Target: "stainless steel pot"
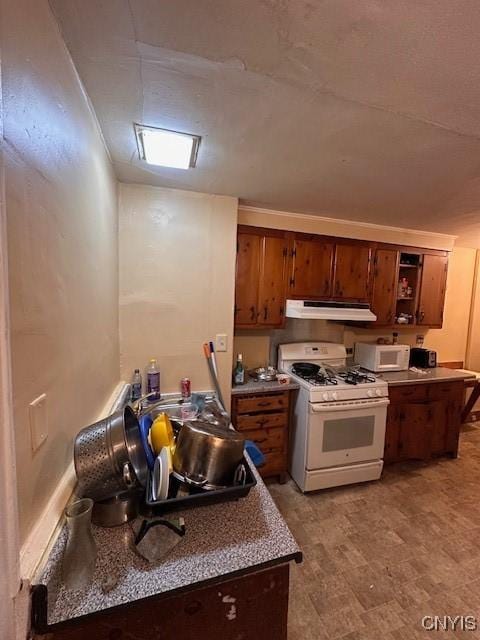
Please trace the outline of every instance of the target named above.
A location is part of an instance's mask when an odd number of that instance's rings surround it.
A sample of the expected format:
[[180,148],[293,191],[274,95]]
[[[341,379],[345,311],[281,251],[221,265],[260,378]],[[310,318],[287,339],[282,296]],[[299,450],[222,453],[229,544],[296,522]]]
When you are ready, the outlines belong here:
[[233,484],[236,470],[243,457],[244,439],[238,432],[198,421],[184,423],[179,433],[173,458],[173,467],[175,477],[189,484],[202,487],[207,489],[224,487]]
[[137,490],[122,493],[108,499],[94,503],[92,513],[92,520],[93,524],[103,527],[113,527],[121,525],[138,517],[140,501],[142,493]]
[[118,493],[139,486],[145,486],[147,475],[147,463],[141,440],[137,417],[129,406],[102,420],[83,429],[77,434],[74,446],[74,462],[79,485],[77,495],[87,496],[97,501],[112,497]]

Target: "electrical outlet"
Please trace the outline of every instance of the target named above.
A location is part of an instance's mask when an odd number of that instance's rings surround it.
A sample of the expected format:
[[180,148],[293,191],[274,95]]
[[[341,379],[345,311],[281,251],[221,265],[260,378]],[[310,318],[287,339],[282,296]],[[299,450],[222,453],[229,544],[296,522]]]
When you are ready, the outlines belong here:
[[47,395],[44,393],[31,402],[29,406],[30,429],[31,439],[31,446],[34,453],[38,450],[48,437]]
[[216,336],[215,343],[215,347],[216,351],[221,352],[226,352],[227,350],[227,335],[225,334],[217,334]]

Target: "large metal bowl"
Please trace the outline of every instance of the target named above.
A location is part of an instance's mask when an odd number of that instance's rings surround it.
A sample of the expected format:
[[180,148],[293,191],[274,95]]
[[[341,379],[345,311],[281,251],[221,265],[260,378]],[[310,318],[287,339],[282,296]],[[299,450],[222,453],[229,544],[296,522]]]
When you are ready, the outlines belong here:
[[278,372],[276,368],[272,366],[262,367],[248,371],[249,376],[256,380],[261,381],[275,381]]
[[233,429],[227,429],[196,420],[184,423],[179,433],[173,458],[174,476],[190,485],[211,489],[225,487],[233,484],[236,470],[243,458],[244,444],[244,437]]

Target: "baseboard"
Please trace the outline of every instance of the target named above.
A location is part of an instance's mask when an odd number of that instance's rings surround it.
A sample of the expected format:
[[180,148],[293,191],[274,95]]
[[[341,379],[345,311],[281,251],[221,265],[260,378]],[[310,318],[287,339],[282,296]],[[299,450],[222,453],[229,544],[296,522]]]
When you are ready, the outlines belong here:
[[[73,492],[76,482],[76,476],[72,460],[44,508],[38,520],[30,532],[20,550],[20,575],[23,580],[31,580],[41,567],[55,541],[63,523],[63,515],[64,509]],[[118,384],[101,411],[97,419],[101,419],[112,412],[116,407],[120,398],[124,395],[126,383],[122,381]]]

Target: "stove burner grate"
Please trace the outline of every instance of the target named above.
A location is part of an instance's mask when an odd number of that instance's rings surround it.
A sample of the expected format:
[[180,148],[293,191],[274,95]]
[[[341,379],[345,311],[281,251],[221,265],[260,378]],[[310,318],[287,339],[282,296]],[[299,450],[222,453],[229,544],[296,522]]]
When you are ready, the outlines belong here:
[[338,373],[339,377],[343,379],[346,384],[354,385],[368,383],[376,383],[376,378],[365,371],[354,369],[350,369],[343,372]]
[[335,385],[339,383],[333,372],[328,371],[322,367],[313,363],[307,363],[297,362],[292,365],[292,372],[313,386]]

